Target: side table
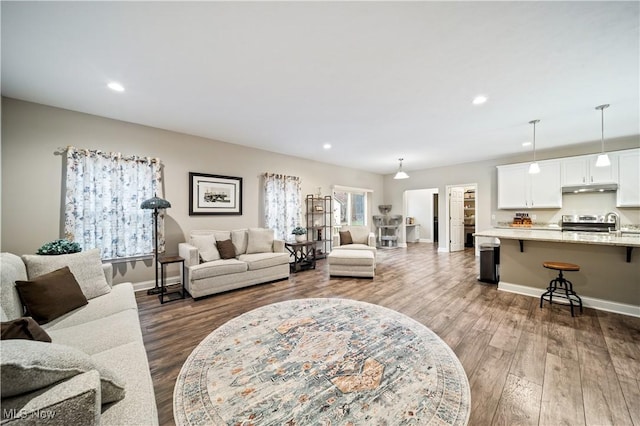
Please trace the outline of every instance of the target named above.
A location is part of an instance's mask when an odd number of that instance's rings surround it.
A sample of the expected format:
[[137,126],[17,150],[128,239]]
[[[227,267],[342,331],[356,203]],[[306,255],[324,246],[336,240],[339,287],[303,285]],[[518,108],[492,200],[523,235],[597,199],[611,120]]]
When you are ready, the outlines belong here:
[[290,264],[290,268],[292,272],[297,272],[308,269],[315,269],[316,264],[315,241],[305,241],[303,242],[285,242],[285,247],[293,257],[293,261]]
[[[185,275],[184,270],[184,263],[185,259],[179,256],[166,256],[158,259],[158,263],[160,264],[161,274],[160,280],[161,290],[158,296],[162,305],[167,302],[185,298],[185,288],[184,279]],[[167,291],[165,279],[165,269],[167,264],[180,263],[180,273],[181,289],[169,291]],[[166,296],[167,300],[164,300]]]

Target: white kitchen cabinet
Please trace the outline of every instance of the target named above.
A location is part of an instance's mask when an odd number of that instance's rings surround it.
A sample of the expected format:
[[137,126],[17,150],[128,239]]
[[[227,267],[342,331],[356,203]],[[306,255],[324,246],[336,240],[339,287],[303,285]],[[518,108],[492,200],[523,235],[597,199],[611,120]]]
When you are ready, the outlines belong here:
[[617,207],[640,207],[640,149],[634,149],[619,152],[617,156],[618,162],[618,176]]
[[502,166],[498,166],[498,209],[538,208],[562,208],[561,175],[561,166],[558,160],[539,161],[540,173],[536,174],[529,174],[528,171],[530,163],[524,163]]
[[584,185],[606,183],[617,183],[617,163],[615,160],[615,154],[608,153],[611,160],[611,165],[607,167],[595,167],[598,155],[588,155],[561,159],[562,177],[562,186]]

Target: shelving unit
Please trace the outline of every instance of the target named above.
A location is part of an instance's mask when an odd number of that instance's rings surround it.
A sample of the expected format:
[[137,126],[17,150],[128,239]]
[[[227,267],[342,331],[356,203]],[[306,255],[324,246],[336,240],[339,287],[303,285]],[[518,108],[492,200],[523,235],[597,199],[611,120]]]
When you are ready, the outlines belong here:
[[306,210],[306,217],[307,239],[315,243],[314,250],[315,248],[316,259],[325,258],[332,248],[333,224],[333,200],[331,196],[320,197],[309,194],[305,198]]
[[465,247],[474,247],[474,241],[473,234],[475,231],[475,215],[476,207],[475,202],[476,202],[474,190],[467,190],[464,194],[464,219],[465,241]]

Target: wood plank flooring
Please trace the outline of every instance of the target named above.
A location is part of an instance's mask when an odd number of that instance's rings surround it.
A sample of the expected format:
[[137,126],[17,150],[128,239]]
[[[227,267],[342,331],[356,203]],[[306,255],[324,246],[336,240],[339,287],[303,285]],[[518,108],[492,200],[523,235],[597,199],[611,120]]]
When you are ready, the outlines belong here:
[[417,320],[434,331],[455,351],[466,371],[471,388],[472,408],[469,425],[640,425],[640,319],[588,309],[573,319],[567,307],[547,304],[540,310],[538,299],[497,291],[496,286],[477,282],[478,264],[472,250],[455,253],[439,253],[434,245],[416,242],[405,249],[381,250],[375,279],[329,278],[326,260],[319,261],[317,269],[293,274],[289,280],[249,287],[198,300],[188,299],[160,305],[157,298],[142,292],[137,294],[142,331],[152,374],[161,425],[173,425],[172,398],[175,381],[182,365],[196,345],[217,327],[240,314],[264,305],[290,299],[316,297],[335,297],[355,299],[391,308]]

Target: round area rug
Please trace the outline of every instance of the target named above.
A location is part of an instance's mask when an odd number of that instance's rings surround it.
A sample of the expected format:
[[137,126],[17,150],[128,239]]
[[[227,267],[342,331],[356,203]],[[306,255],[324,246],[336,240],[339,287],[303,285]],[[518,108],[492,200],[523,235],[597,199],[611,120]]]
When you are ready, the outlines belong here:
[[451,349],[432,331],[405,315],[376,305],[345,299],[302,299],[273,304],[256,309],[231,320],[214,331],[195,348],[182,367],[174,389],[174,417],[178,425],[393,425],[409,424],[465,425],[469,419],[470,395],[468,380],[461,364]]

